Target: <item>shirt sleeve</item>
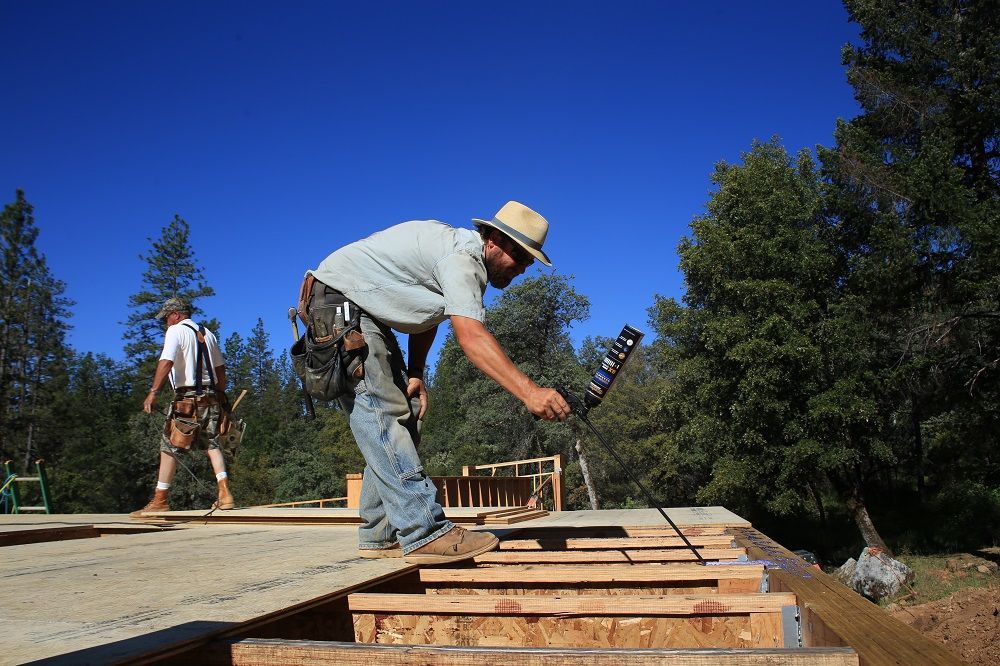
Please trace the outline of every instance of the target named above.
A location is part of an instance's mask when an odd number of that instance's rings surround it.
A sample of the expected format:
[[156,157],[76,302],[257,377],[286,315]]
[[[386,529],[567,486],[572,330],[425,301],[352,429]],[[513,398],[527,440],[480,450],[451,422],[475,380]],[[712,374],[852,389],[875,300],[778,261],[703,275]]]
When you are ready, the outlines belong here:
[[457,315],[474,319],[481,322],[485,322],[485,310],[483,299],[486,283],[486,269],[482,261],[465,252],[455,252],[446,256],[435,265],[434,276],[440,286],[445,303],[444,315]]
[[170,326],[166,331],[163,350],[162,351],[159,360],[167,360],[176,363],[180,352],[179,335],[176,329],[178,325]]

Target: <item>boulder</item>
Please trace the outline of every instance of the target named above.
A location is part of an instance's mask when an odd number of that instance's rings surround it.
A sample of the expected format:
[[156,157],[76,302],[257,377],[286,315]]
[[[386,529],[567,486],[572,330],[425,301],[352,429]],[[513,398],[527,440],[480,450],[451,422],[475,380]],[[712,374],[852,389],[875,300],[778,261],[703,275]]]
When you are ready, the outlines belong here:
[[901,562],[890,557],[881,549],[865,548],[859,557],[851,577],[850,586],[867,598],[875,602],[895,595],[903,585],[909,585],[913,582],[915,575],[912,569]]
[[847,561],[832,573],[833,577],[848,587],[853,587],[852,581],[857,563],[854,558],[849,558]]

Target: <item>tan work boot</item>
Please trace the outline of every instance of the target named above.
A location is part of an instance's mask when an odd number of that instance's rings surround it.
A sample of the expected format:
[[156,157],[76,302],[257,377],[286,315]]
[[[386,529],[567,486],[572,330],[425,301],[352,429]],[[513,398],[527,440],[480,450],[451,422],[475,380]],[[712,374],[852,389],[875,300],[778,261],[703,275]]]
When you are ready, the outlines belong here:
[[234,499],[229,490],[228,483],[228,478],[224,478],[218,481],[218,500],[213,504],[213,508],[225,510],[233,509],[235,505]]
[[403,556],[400,544],[396,543],[389,547],[382,549],[359,549],[358,552],[360,557],[369,559],[390,558],[398,558]]
[[488,532],[474,532],[458,527],[454,527],[442,536],[405,555],[403,559],[407,562],[423,564],[435,564],[462,561],[497,548],[500,539]]
[[148,512],[158,512],[171,511],[168,503],[169,489],[165,490],[156,489],[153,497],[147,505],[142,508],[132,512],[128,515],[133,518],[141,518],[143,513]]

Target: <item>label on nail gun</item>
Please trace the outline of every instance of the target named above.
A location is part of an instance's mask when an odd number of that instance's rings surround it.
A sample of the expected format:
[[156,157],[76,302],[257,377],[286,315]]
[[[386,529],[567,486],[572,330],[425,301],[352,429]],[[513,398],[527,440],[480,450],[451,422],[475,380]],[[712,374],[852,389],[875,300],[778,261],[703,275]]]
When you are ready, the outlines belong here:
[[630,326],[625,325],[618,337],[613,343],[591,381],[585,393],[584,401],[588,408],[592,408],[601,402],[611,387],[621,369],[642,338],[644,333]]

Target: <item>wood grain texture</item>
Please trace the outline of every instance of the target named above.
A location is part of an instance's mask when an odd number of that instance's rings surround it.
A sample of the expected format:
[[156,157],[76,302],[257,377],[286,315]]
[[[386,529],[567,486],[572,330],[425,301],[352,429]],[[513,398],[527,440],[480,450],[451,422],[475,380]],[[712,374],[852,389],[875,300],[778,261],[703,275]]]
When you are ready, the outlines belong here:
[[519,666],[656,666],[666,663],[675,666],[839,666],[858,666],[857,654],[846,648],[791,649],[702,649],[524,648],[508,646],[501,648],[463,646],[423,646],[300,641],[291,643],[275,639],[244,639],[215,645],[201,653],[198,663],[207,666],[285,666],[292,663],[301,666],[326,666],[333,663],[342,666],[409,666],[433,664],[437,666],[491,666],[515,664]]

